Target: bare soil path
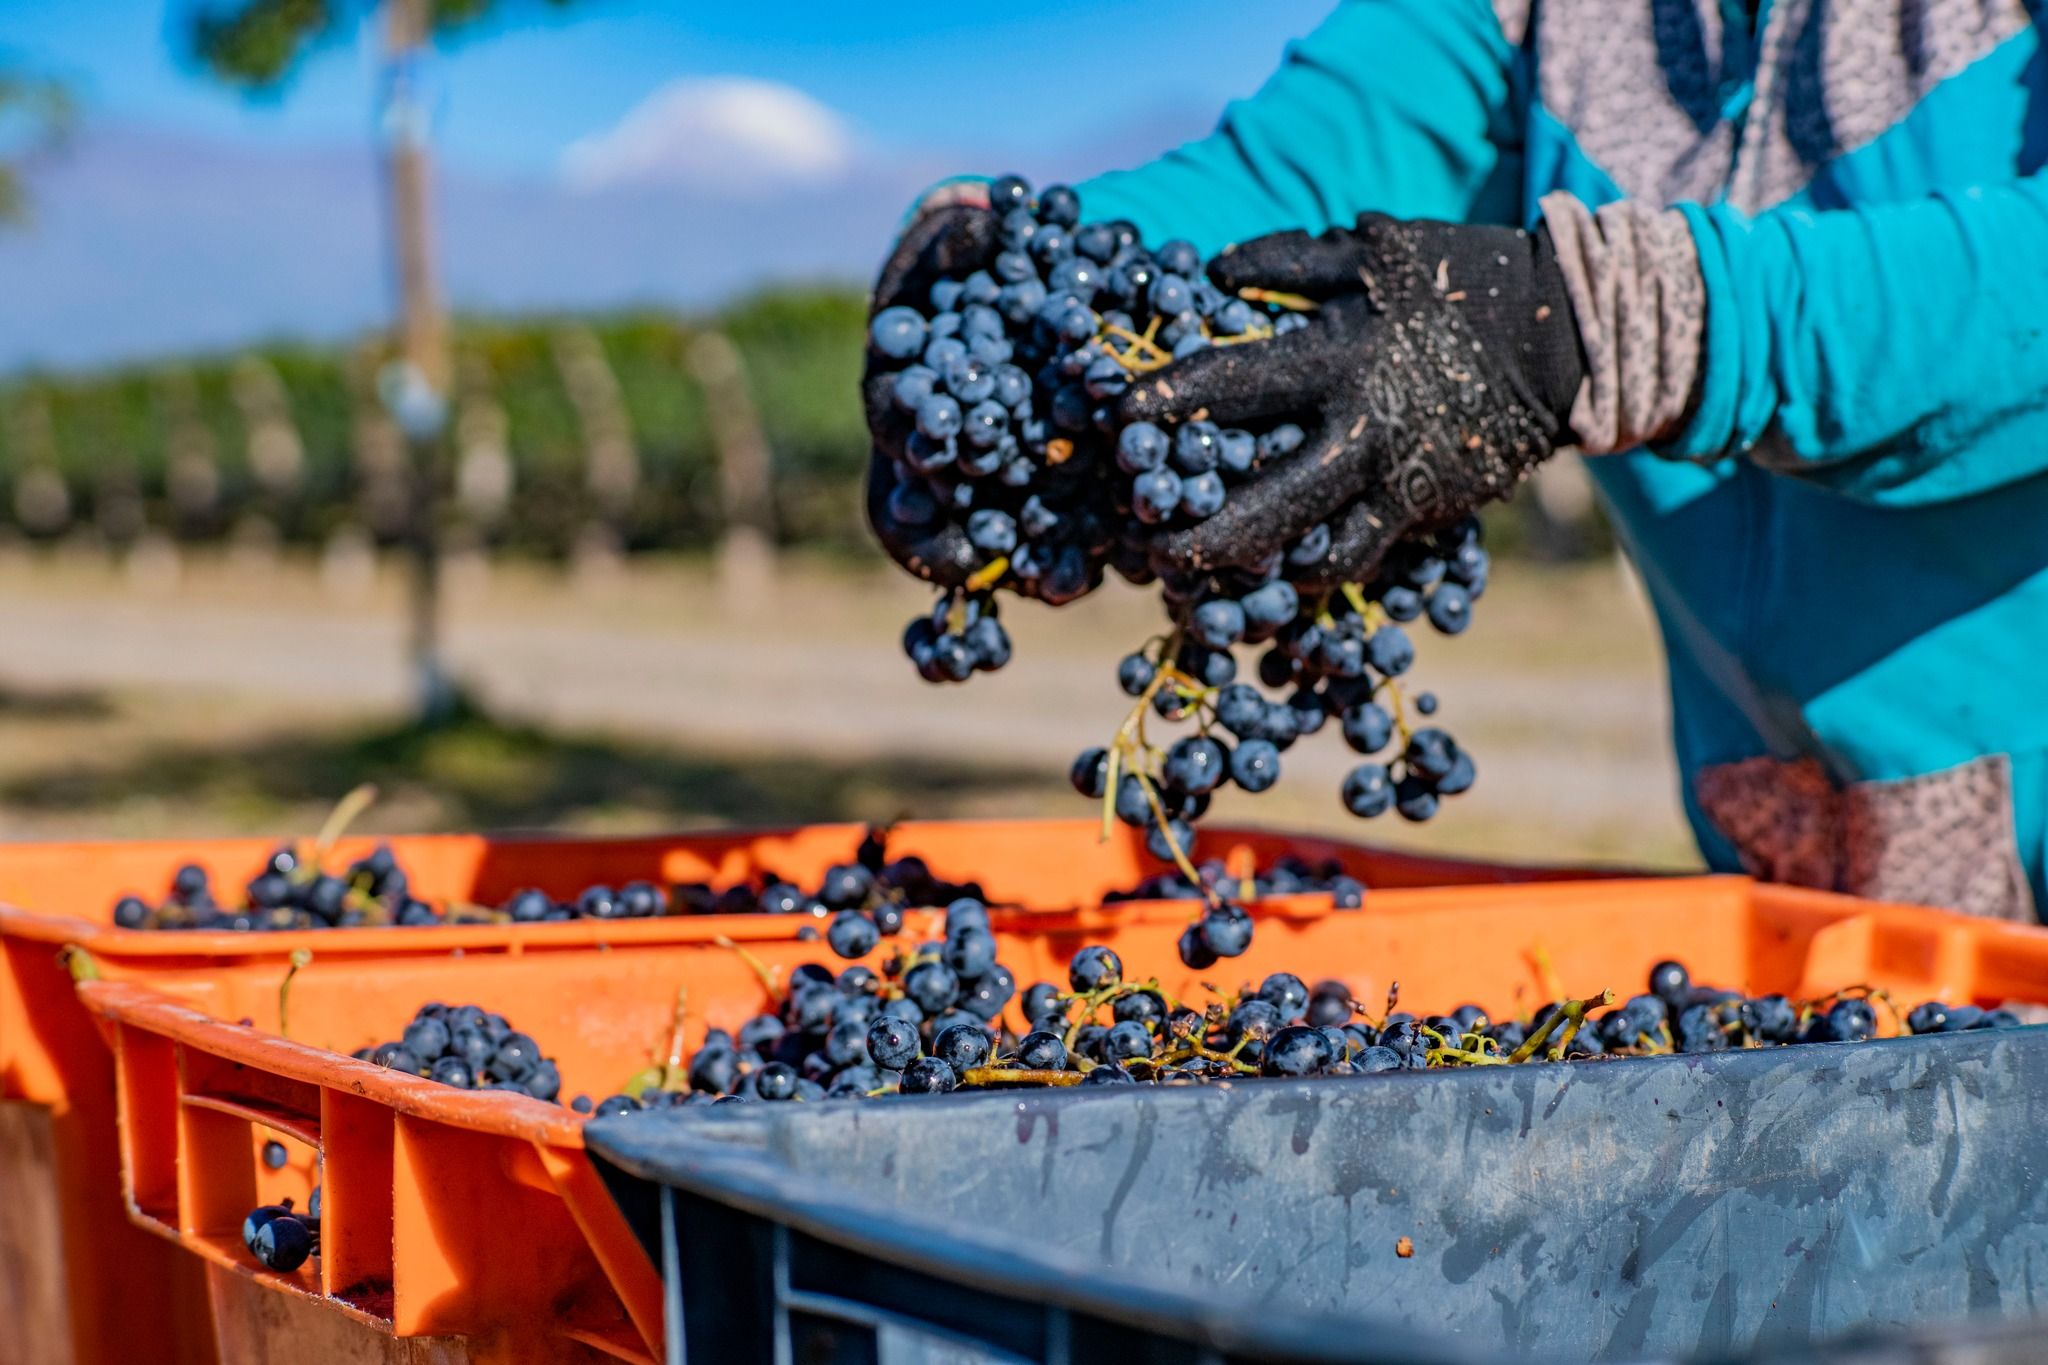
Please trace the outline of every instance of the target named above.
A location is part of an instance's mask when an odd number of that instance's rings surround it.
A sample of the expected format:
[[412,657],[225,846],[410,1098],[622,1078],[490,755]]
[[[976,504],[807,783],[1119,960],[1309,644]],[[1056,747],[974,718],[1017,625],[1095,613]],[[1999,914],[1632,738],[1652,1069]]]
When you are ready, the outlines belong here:
[[[0,832],[19,837],[294,827],[339,792],[318,787],[371,773],[397,789],[378,818],[390,827],[488,822],[618,828],[705,821],[960,813],[1073,813],[1062,775],[1073,753],[1106,737],[1129,704],[1114,685],[1115,658],[1155,629],[1154,607],[1134,592],[1107,592],[1062,613],[1019,604],[1005,616],[1018,648],[1011,668],[957,688],[918,682],[896,646],[903,622],[926,598],[899,575],[787,563],[758,602],[725,605],[701,565],[640,562],[599,580],[516,566],[456,565],[449,595],[448,646],[456,670],[500,725],[428,742],[405,736],[404,592],[393,565],[343,593],[308,563],[221,558],[186,561],[176,578],[139,578],[100,556],[19,553],[0,564]],[[1692,860],[1668,750],[1662,669],[1646,611],[1613,565],[1556,570],[1506,565],[1467,635],[1451,641],[1422,630],[1416,678],[1441,697],[1441,717],[1477,754],[1481,783],[1424,828],[1387,819],[1362,828],[1339,808],[1334,792],[1353,757],[1333,733],[1300,744],[1286,757],[1288,780],[1261,798],[1229,794],[1217,806],[1227,818],[1312,827],[1416,847],[1552,860],[1603,859],[1682,867]]]

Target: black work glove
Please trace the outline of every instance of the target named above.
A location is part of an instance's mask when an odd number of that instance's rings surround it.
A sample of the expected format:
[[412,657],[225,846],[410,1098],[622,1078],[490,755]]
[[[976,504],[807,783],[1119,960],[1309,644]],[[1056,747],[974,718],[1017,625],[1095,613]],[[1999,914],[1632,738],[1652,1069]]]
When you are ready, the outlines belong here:
[[1303,576],[1326,585],[1369,579],[1388,550],[1402,537],[1448,527],[1488,501],[1503,498],[1567,437],[1567,415],[1584,375],[1576,328],[1548,232],[1365,216],[1354,229],[1274,234],[1230,249],[1210,263],[1210,276],[1226,293],[1252,286],[1306,296],[1321,304],[1306,326],[1270,340],[1200,350],[1130,388],[1119,408],[1122,421],[1206,418],[1225,426],[1292,418],[1310,434],[1296,451],[1233,491],[1222,510],[1193,528],[1162,535],[1154,545],[1154,560],[1180,571],[1258,563],[1325,521],[1332,531],[1329,556]]
[[[905,523],[892,513],[891,498],[900,480],[897,463],[914,428],[914,418],[896,407],[892,398],[893,373],[902,366],[879,355],[870,344],[862,385],[866,417],[872,444],[865,499],[868,518],[876,536],[895,562],[916,576],[945,587],[959,586],[980,563],[960,526],[943,515],[923,525]],[[999,250],[999,215],[985,207],[957,203],[923,211],[905,232],[879,274],[871,299],[869,316],[895,304],[908,304],[924,311],[931,286],[942,277],[960,278],[989,265]]]

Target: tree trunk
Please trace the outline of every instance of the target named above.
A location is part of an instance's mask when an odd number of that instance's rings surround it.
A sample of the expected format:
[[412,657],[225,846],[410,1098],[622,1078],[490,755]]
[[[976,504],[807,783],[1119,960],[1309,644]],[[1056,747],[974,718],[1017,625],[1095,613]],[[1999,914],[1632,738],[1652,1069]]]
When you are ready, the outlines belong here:
[[418,64],[427,50],[430,33],[428,0],[386,0],[382,124],[386,142],[386,167],[392,252],[397,277],[401,363],[410,369],[409,383],[424,387],[427,410],[442,414],[430,421],[402,421],[411,455],[411,497],[406,542],[410,564],[410,651],[418,719],[426,725],[446,719],[455,708],[457,693],[443,661],[438,507],[450,376],[446,317],[436,284],[431,229],[427,111],[420,98]]

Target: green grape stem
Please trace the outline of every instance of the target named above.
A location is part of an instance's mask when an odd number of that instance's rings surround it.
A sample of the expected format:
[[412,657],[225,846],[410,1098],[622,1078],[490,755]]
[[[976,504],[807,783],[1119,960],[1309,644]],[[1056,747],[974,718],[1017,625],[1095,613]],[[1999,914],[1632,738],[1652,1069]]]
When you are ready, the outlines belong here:
[[1238,296],[1249,302],[1268,305],[1289,311],[1306,313],[1318,311],[1320,305],[1314,300],[1302,295],[1255,286],[1245,286],[1238,290]]
[[[1471,1048],[1453,1044],[1451,1040],[1437,1031],[1424,1026],[1419,1028],[1422,1035],[1438,1045],[1427,1053],[1428,1065],[1437,1066],[1460,1065],[1507,1065],[1501,1058],[1487,1053],[1482,1046]],[[1469,1031],[1458,1039],[1459,1044],[1484,1036]]]
[[758,957],[726,936],[718,935],[712,940],[715,946],[725,948],[735,953],[756,975],[770,999],[779,1005],[786,995],[778,985],[775,972],[762,963]]
[[1103,803],[1102,840],[1109,839],[1115,819],[1115,798],[1126,757],[1130,758],[1129,771],[1137,778],[1177,869],[1213,904],[1217,901],[1213,891],[1202,887],[1202,879],[1172,829],[1153,780],[1142,759],[1154,753],[1146,735],[1146,721],[1153,702],[1163,688],[1170,686],[1195,702],[1198,723],[1204,719],[1203,704],[1213,691],[1168,661],[1177,656],[1184,634],[1179,626],[1162,643],[1156,671],[1117,730],[1110,743]]
[[348,828],[377,798],[377,789],[373,784],[363,783],[352,789],[339,800],[326,819],[315,839],[312,854],[301,864],[316,871],[335,843],[341,838]]
[[1564,1051],[1575,1037],[1589,1009],[1610,1007],[1616,998],[1609,988],[1596,997],[1566,1002],[1510,1054],[1509,1062],[1518,1063],[1529,1061],[1552,1035],[1563,1027],[1563,1037],[1546,1055],[1552,1061],[1562,1060]]
[[288,1039],[290,1035],[288,1020],[288,1013],[290,993],[294,978],[300,970],[310,963],[312,955],[309,950],[301,948],[291,952],[286,973],[280,983],[278,995],[279,1035]]
[[1075,1002],[1082,1005],[1081,1011],[1072,1018],[1063,1039],[1064,1046],[1072,1050],[1081,1028],[1094,1021],[1095,1015],[1102,1005],[1115,999],[1123,990],[1122,983],[1104,988],[1088,993],[1063,995],[1059,997],[1069,1009]]
[[1202,892],[1205,901],[1216,905],[1217,898],[1212,890],[1203,886],[1201,878],[1173,831],[1169,820],[1149,775],[1140,771],[1136,774],[1174,862],[1189,882]]
[[622,1088],[621,1092],[636,1100],[651,1090],[665,1089],[665,1070],[658,1066],[650,1066],[633,1075]]
[[1006,554],[992,560],[977,571],[967,579],[965,586],[969,592],[982,591],[996,586],[1007,572],[1011,561]]
[[678,989],[667,1053],[667,1066],[672,1070],[681,1067],[685,1049],[688,988],[684,986]]
[[1204,1060],[1225,1065],[1231,1068],[1234,1073],[1244,1075],[1259,1075],[1259,1068],[1241,1060],[1237,1054],[1249,1042],[1248,1038],[1242,1040],[1227,1053],[1212,1049],[1198,1039],[1189,1039],[1189,1050],[1195,1056]]
[[1012,1069],[1006,1069],[993,1066],[967,1068],[961,1078],[962,1086],[978,1087],[996,1084],[1031,1084],[1049,1086],[1068,1086],[1080,1084],[1085,1078],[1085,1072]]

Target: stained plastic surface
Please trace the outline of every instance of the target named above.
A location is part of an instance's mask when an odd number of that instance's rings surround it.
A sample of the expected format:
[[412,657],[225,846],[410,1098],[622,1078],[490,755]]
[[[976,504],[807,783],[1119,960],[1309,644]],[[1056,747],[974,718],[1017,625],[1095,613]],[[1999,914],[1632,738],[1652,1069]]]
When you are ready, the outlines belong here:
[[[166,1360],[212,1360],[203,1285],[192,1263],[134,1231],[117,1198],[111,1063],[79,1008],[56,950],[69,943],[87,947],[103,976],[148,978],[174,994],[204,990],[213,964],[284,963],[300,949],[369,965],[391,958],[582,949],[694,940],[719,931],[740,939],[787,937],[796,927],[786,921],[682,919],[261,934],[127,931],[109,925],[112,904],[122,894],[162,895],[178,865],[195,860],[223,888],[237,888],[259,868],[277,840],[241,839],[0,845],[0,1103],[7,1107],[0,1150],[0,1188],[50,1189],[57,1205],[50,1217],[19,1208],[0,1222],[0,1304],[16,1307],[27,1359],[84,1365],[124,1360],[137,1333],[161,1344]],[[498,839],[474,836],[407,836],[388,840],[424,897],[495,903],[520,886],[537,885],[564,897],[595,881],[736,881],[767,870],[804,882],[854,855],[865,829],[854,824],[620,840]],[[1103,843],[1093,822],[905,822],[891,837],[892,854],[924,856],[943,875],[980,878],[998,899],[1053,909],[1088,903],[1159,868],[1125,829]],[[1331,841],[1217,827],[1204,831],[1202,849],[1267,864],[1282,851],[1335,860],[1373,886],[1483,883],[1573,875],[1568,871],[1413,857]],[[348,839],[333,851],[339,862],[363,855],[376,840]]]
[[[1647,1359],[1912,1360],[1926,1340],[1984,1341],[1983,1359],[2022,1359],[2035,1305],[2029,1269],[2048,1253],[2048,1027],[1861,1044],[1195,1088],[1116,1087],[667,1112],[594,1122],[586,1136],[630,1224],[665,1267],[668,1360],[789,1359],[968,1362],[1622,1360]],[[1567,992],[1632,991],[1661,956],[1682,956],[1702,982],[1806,996],[1863,983],[1915,1000],[2048,1001],[2048,931],[1722,880],[1391,895],[1363,916],[1328,913],[1261,925],[1250,955],[1203,974],[1229,984],[1284,967],[1343,978],[1365,1000],[1398,978],[1408,1007],[1430,1012],[1470,999],[1497,1014],[1525,1010],[1549,993],[1539,958]],[[1092,935],[1117,947],[1130,977],[1157,970],[1170,989],[1193,975],[1166,964],[1162,924],[1131,922]]]

